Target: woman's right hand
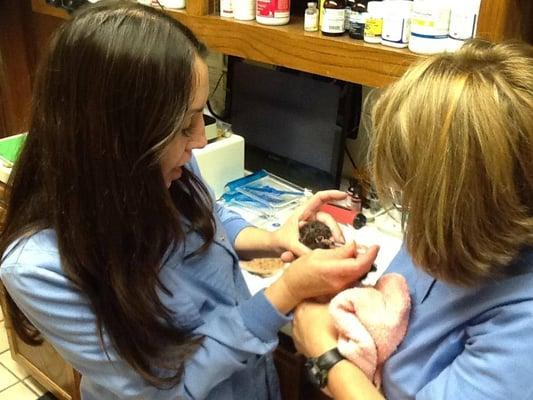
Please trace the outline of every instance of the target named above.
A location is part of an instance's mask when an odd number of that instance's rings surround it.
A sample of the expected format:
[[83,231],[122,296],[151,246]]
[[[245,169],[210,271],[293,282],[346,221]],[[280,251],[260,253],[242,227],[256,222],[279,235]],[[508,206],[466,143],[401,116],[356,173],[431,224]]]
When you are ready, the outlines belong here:
[[265,294],[271,303],[282,313],[287,313],[304,300],[321,296],[335,294],[356,282],[368,272],[376,258],[379,246],[373,246],[363,249],[357,249],[356,244],[353,242],[333,249],[317,249],[300,257],[291,264],[280,278],[265,290]]

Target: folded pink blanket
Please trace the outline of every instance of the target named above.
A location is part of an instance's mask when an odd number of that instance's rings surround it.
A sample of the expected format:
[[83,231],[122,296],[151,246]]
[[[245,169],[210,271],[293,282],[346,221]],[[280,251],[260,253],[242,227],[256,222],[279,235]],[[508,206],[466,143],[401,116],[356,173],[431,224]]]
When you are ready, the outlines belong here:
[[344,290],[334,297],[330,303],[329,310],[339,334],[338,343],[339,352],[345,357],[359,367],[379,389],[381,382],[381,370],[384,363],[396,349],[403,339],[407,330],[410,308],[410,298],[408,286],[402,275],[390,273],[382,276],[374,286],[363,286]]

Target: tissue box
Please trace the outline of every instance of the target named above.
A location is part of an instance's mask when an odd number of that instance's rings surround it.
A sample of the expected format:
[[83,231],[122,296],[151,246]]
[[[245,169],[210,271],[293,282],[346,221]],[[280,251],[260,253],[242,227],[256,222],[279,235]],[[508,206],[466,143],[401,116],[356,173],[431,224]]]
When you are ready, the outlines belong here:
[[201,149],[194,149],[193,153],[198,163],[202,176],[213,191],[217,200],[224,192],[224,186],[229,182],[244,176],[244,138],[233,133],[229,138],[221,138],[208,144],[207,146]]

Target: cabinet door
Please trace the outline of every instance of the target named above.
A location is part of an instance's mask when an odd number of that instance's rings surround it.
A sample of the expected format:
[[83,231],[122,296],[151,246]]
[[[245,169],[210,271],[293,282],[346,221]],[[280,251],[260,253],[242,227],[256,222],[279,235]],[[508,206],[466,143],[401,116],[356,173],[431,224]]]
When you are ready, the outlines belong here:
[[330,398],[324,394],[318,389],[312,386],[305,378],[304,357],[298,354],[295,349],[291,338],[283,333],[279,333],[279,345],[274,354],[274,360],[278,373],[280,384],[281,396],[283,400],[326,400]]
[[6,306],[6,295],[5,288],[0,283],[0,290],[1,302],[5,320],[5,325],[9,342],[11,355],[13,359],[27,370],[35,380],[61,400],[80,400],[79,388],[80,378],[80,374],[71,367],[57,352],[50,344],[45,341],[40,345],[36,346],[25,344],[12,327],[12,321]]

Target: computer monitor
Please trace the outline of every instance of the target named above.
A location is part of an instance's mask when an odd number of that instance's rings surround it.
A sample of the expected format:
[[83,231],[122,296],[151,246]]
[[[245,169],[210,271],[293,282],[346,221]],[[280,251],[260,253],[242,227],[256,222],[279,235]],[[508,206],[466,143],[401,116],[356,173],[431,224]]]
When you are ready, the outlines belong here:
[[230,56],[228,67],[228,90],[227,103],[233,131],[245,138],[245,168],[252,171],[264,169],[302,186],[315,190],[339,187],[342,169],[345,137],[349,136],[354,137],[359,123],[361,90],[361,86],[283,68],[267,67],[253,64]]

